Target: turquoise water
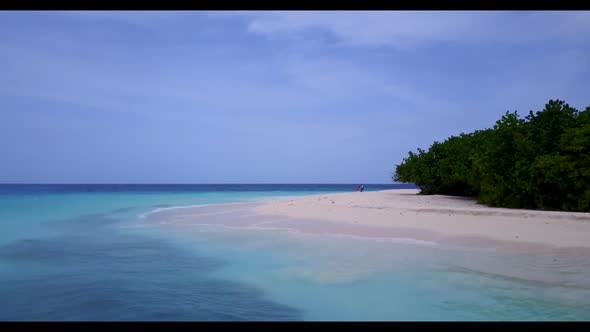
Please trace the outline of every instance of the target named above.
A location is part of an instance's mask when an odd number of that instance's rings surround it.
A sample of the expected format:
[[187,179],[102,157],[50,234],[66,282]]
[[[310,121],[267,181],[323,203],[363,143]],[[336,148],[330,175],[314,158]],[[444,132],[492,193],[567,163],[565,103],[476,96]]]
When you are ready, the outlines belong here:
[[[547,264],[553,257],[501,254],[404,240],[386,241],[338,236],[307,235],[283,230],[235,229],[202,225],[175,227],[160,223],[142,224],[138,215],[164,207],[253,201],[269,198],[351,190],[349,186],[251,186],[212,188],[207,187],[175,188],[43,188],[23,189],[5,188],[0,194],[0,320],[586,320],[590,319],[590,289],[583,282],[588,273],[584,266],[587,261],[578,257],[560,259],[560,265]],[[508,269],[534,269],[535,273],[552,277],[543,282],[494,273]]]
[[[263,289],[270,299],[300,309],[303,320],[426,320],[430,321],[479,320],[589,320],[590,289],[516,279],[464,268],[465,264],[477,260],[496,265],[498,257],[493,260],[488,252],[435,247],[427,245],[339,237],[316,236],[286,232],[234,231],[197,229],[170,234],[180,244],[211,256],[226,257],[230,263],[214,272],[218,278],[239,281]],[[528,257],[520,257],[518,263],[526,262]],[[200,241],[195,241],[195,233],[199,233]]]
[[221,192],[201,191],[109,191],[87,192],[68,191],[42,192],[29,191],[12,194],[6,193],[0,196],[0,218],[2,230],[0,234],[0,244],[27,237],[59,234],[62,230],[55,229],[53,226],[57,220],[96,214],[104,214],[115,215],[120,220],[128,221],[143,213],[162,207],[228,203],[250,201],[286,196],[299,196],[319,193],[336,192],[340,190],[307,190],[287,191],[283,190],[261,191],[225,191]]

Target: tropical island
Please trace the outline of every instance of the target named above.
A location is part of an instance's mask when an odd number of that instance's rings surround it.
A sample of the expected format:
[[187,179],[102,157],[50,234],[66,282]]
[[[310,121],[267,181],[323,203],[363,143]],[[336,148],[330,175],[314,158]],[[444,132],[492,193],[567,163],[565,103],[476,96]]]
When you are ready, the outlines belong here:
[[590,212],[590,106],[581,112],[560,100],[550,100],[543,110],[521,118],[517,111],[507,112],[491,128],[451,137],[443,142],[434,142],[427,151],[421,149],[408,155],[395,169],[393,181],[415,184],[420,189],[389,190],[318,195],[265,202],[255,209],[261,216],[289,218],[268,223],[268,227],[296,229],[303,232],[341,234],[370,237],[393,238],[408,238],[441,243],[446,242],[498,248],[521,248],[524,244],[529,251],[539,244],[546,250],[550,247],[575,248],[589,248]]

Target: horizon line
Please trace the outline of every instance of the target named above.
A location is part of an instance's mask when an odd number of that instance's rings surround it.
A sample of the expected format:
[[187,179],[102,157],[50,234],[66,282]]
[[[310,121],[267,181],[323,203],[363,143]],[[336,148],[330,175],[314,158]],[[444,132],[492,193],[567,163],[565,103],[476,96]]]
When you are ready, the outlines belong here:
[[401,184],[411,184],[409,183],[401,183],[397,182],[389,183],[374,183],[366,182],[344,183],[290,183],[275,182],[271,183],[0,183],[0,185],[348,185],[359,184],[378,185]]

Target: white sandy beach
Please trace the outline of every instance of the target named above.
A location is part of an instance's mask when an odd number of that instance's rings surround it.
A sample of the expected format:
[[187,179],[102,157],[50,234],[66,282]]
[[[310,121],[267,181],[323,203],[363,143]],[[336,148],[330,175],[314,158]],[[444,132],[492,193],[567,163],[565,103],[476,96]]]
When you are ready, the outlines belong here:
[[548,245],[562,248],[575,247],[590,247],[590,213],[578,213],[511,209],[486,207],[466,198],[436,195],[418,195],[418,190],[392,190],[314,195],[296,198],[271,200],[256,207],[256,212],[262,216],[287,217],[295,220],[326,221],[334,231],[334,227],[355,231],[355,227],[365,235],[369,234],[395,237],[397,233],[404,236],[438,241],[448,239],[459,240],[466,243],[475,242],[482,244],[486,239],[498,241],[509,241],[514,243]]
[[[304,273],[303,278],[310,278],[316,281],[362,279],[364,274],[403,266],[402,261],[415,259],[414,252],[419,256],[429,249],[434,263],[450,269],[456,269],[514,280],[541,282],[546,285],[589,288],[590,282],[588,268],[590,264],[590,213],[576,213],[492,208],[480,205],[471,199],[436,195],[429,196],[419,195],[417,190],[386,190],[382,191],[341,193],[267,199],[263,201],[160,209],[141,217],[135,227],[164,224],[167,229],[189,237],[201,238],[210,231],[237,237],[247,242],[252,234],[263,235],[250,245],[257,248],[281,246],[282,241],[295,238],[301,241],[296,248],[303,249],[326,239],[327,248],[334,244],[333,239],[344,239],[345,246],[333,252],[330,261],[345,261],[345,266],[337,269],[333,267],[312,269]],[[381,247],[399,251],[397,256],[386,250],[369,251],[368,243],[389,243],[393,246]]]

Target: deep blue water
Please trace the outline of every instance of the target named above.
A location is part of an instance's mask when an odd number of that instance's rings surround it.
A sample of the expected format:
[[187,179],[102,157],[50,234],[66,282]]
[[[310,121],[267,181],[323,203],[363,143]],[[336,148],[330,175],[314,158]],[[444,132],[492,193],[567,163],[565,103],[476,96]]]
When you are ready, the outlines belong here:
[[[55,194],[64,193],[99,192],[167,192],[171,193],[188,192],[275,192],[279,191],[294,192],[341,192],[354,191],[358,184],[0,184],[0,194],[14,195],[17,194],[36,194],[51,193]],[[365,184],[364,186],[366,191],[382,190],[389,189],[411,189],[416,187],[411,184]]]

